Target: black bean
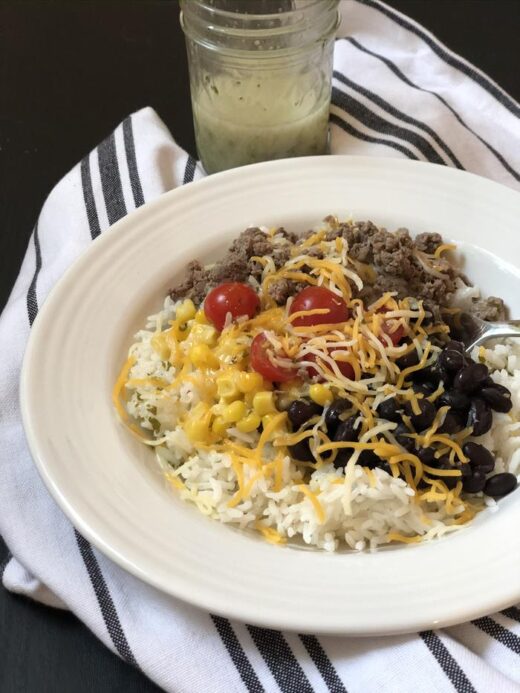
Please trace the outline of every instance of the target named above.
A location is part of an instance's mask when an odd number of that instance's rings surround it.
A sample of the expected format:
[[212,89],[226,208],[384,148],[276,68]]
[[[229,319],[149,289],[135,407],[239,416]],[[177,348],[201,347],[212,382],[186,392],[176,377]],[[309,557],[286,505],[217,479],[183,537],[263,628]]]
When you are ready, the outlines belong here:
[[305,439],[293,445],[288,447],[289,452],[292,458],[298,461],[304,461],[315,462],[315,459],[310,448],[309,439]]
[[[357,431],[354,426],[357,416],[351,416],[345,421],[340,423],[337,428],[333,438],[334,442],[352,442],[356,441],[358,436]],[[353,451],[351,448],[346,448],[342,449],[338,449],[334,464],[336,468],[344,467],[351,455]]]
[[426,399],[418,399],[418,405],[420,409],[420,414],[414,414],[411,403],[409,401],[405,406],[405,413],[410,417],[412,425],[416,431],[421,431],[430,427],[435,418],[436,410],[434,405]]
[[453,389],[444,392],[437,400],[439,406],[450,406],[452,409],[460,411],[467,411],[471,403],[470,398],[464,393],[458,390]]
[[386,472],[390,475],[392,476],[391,465],[387,462],[381,459],[379,461],[379,468]]
[[340,415],[352,406],[348,400],[340,398],[336,398],[328,407],[325,414],[325,422],[329,436],[332,436],[341,422]]
[[442,424],[438,429],[440,433],[444,433],[451,434],[458,432],[465,428],[466,418],[460,413],[453,411],[448,411]]
[[340,423],[335,433],[333,438],[335,442],[351,442],[356,441],[358,436],[357,431],[354,427],[355,421],[356,423],[357,416],[350,416],[347,420]]
[[460,370],[456,375],[454,379],[454,388],[467,394],[471,394],[481,387],[483,382],[488,374],[488,368],[483,364],[473,362]]
[[293,430],[297,430],[311,419],[312,417],[321,415],[323,408],[309,399],[294,400],[290,405],[287,412],[289,420],[292,424]]
[[382,462],[381,458],[372,450],[363,450],[360,455],[358,459],[357,464],[373,469],[379,466]]
[[462,353],[453,349],[446,349],[441,352],[438,359],[439,365],[446,369],[450,373],[455,373],[459,371],[465,364],[465,359]]
[[465,348],[463,343],[459,341],[455,340],[451,340],[446,344],[445,349],[447,349],[457,351],[461,353],[461,354],[465,354]]
[[438,478],[445,483],[448,489],[454,489],[458,481],[463,481],[470,476],[471,472],[469,464],[465,464],[451,463],[447,455],[443,455],[437,462],[436,469],[454,470],[458,470],[462,473],[457,476],[439,476]]
[[497,474],[489,478],[486,483],[484,489],[484,493],[489,496],[495,498],[505,496],[514,490],[517,485],[517,479],[515,475],[507,472]]
[[437,387],[440,378],[438,373],[434,371],[432,367],[427,367],[413,372],[408,375],[407,378],[415,383],[430,383]]
[[396,363],[400,370],[417,365],[419,362],[419,357],[417,352],[415,349],[407,354],[397,359]]
[[493,455],[487,448],[480,444],[470,441],[464,444],[462,449],[465,456],[469,458],[469,462],[472,467],[476,468],[478,467],[486,473],[493,471],[495,464],[495,460]]
[[430,396],[437,388],[437,386],[430,382],[419,382],[411,384],[413,388],[414,392],[423,394],[426,397]]
[[429,447],[423,448],[418,448],[417,455],[422,463],[428,466],[435,466],[436,460],[434,455],[435,451],[433,448]]
[[509,412],[512,409],[511,394],[505,387],[504,389],[507,393],[502,392],[495,386],[491,387],[485,387],[480,390],[479,394],[494,411],[505,413]]
[[478,468],[473,469],[471,474],[463,479],[463,490],[467,493],[477,493],[483,490],[485,486],[486,482],[486,475],[485,471],[481,468],[477,467]]
[[409,437],[410,436],[410,432],[407,427],[403,424],[399,424],[393,432],[396,439],[401,446],[405,448],[408,452],[415,453],[415,443],[414,439]]
[[491,429],[493,417],[492,412],[490,408],[482,398],[475,397],[472,401],[468,414],[467,421],[467,426],[472,427],[474,436],[479,436],[485,434]]
[[381,402],[377,408],[377,414],[379,417],[388,421],[397,423],[401,420],[401,416],[398,410],[400,407],[394,396]]
[[335,469],[341,469],[345,467],[353,452],[353,450],[349,449],[344,449],[342,450],[338,450],[336,456],[334,460],[333,465]]

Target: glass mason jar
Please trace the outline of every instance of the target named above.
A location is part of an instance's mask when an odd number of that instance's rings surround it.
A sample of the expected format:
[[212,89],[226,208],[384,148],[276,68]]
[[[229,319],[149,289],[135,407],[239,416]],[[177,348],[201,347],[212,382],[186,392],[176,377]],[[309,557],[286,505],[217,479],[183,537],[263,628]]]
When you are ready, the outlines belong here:
[[330,103],[334,38],[339,22],[338,0],[181,0],[181,24],[186,36],[190,76],[191,94],[197,150],[205,170],[209,173],[260,161],[280,158],[329,153],[329,134],[328,123]]

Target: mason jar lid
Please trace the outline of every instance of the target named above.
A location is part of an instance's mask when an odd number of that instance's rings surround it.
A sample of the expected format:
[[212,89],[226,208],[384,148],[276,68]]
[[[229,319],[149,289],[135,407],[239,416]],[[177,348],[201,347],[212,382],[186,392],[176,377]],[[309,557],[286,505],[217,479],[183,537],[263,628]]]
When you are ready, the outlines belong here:
[[238,54],[255,56],[262,52],[262,60],[268,58],[268,52],[280,57],[281,53],[291,53],[328,38],[336,31],[340,20],[338,8],[339,0],[181,0],[181,25],[187,37],[209,49]]

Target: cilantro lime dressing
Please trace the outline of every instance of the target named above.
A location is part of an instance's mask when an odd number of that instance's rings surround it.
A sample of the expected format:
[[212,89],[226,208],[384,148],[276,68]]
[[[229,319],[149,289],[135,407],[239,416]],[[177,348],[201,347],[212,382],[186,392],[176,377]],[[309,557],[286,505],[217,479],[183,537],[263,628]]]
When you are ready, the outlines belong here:
[[192,96],[194,119],[197,147],[205,168],[209,173],[233,167],[265,160],[297,156],[324,154],[328,149],[329,89],[305,88],[306,84],[286,76],[266,75],[258,76],[253,74],[246,78],[236,79],[225,76],[215,77],[205,82]]

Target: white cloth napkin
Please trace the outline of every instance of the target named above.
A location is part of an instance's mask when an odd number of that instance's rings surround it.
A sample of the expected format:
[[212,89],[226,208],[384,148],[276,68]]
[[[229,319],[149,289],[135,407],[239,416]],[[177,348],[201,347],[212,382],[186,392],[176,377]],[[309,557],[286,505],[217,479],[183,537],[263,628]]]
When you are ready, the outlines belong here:
[[[111,223],[167,190],[205,175],[195,160],[178,147],[153,109],[146,108],[128,117],[54,188],[41,211],[19,276],[0,321],[0,350],[3,366],[0,372],[0,530],[13,555],[3,570],[3,583],[8,589],[74,612],[105,644],[168,691],[179,693],[254,691],[357,693],[375,692],[520,691],[520,610],[516,607],[454,628],[403,636],[362,639],[306,636],[256,628],[211,615],[166,596],[129,575],[94,549],[73,528],[46,491],[31,460],[20,421],[18,382],[24,347],[40,304],[71,262]],[[376,0],[346,0],[342,3],[343,21],[335,53],[335,74],[331,123],[333,152],[415,158],[463,168],[520,189],[520,106],[484,74],[448,50],[420,26]],[[518,575],[499,576],[499,580],[519,579]]]

